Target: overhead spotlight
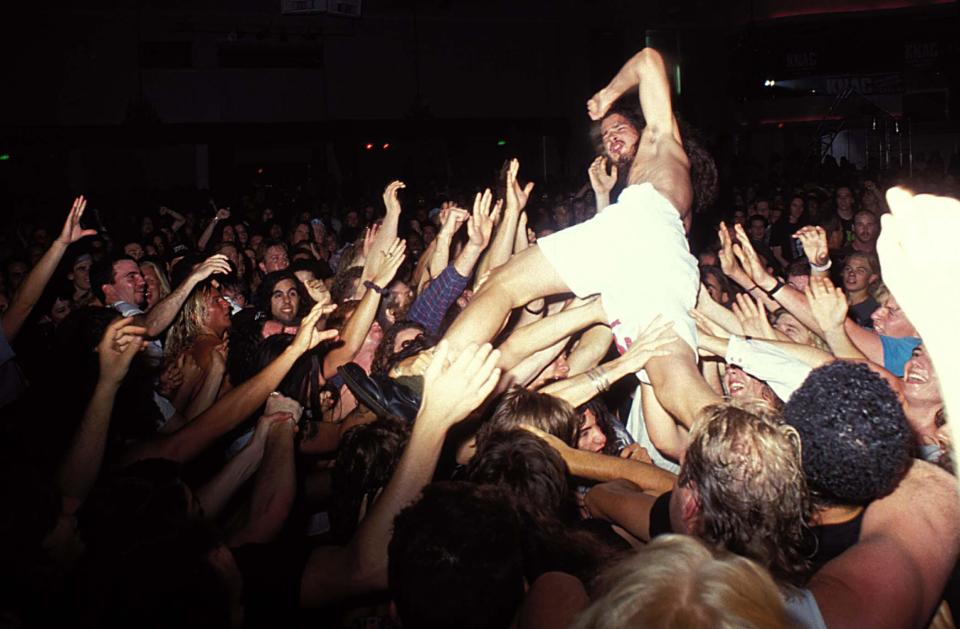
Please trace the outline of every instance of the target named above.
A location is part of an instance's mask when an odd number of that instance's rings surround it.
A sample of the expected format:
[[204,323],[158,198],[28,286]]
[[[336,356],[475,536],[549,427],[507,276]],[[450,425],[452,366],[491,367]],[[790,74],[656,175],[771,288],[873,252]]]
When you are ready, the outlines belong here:
[[390,147],[390,143],[385,143],[382,145],[382,149],[384,150],[388,150]]
[[774,87],[776,82],[772,79],[768,79],[764,81],[764,85],[767,87]]
[[368,143],[365,145],[365,149],[368,150],[372,150],[374,146],[372,143]]

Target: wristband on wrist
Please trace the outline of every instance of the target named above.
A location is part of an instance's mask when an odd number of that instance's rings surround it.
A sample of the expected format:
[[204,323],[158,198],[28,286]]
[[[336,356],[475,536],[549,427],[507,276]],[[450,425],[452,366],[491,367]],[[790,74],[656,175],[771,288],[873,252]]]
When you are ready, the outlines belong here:
[[385,289],[379,286],[370,280],[367,280],[362,283],[364,287],[373,291],[381,295],[385,294],[384,293]]
[[530,304],[528,304],[524,306],[524,310],[528,313],[532,315],[538,315],[543,314],[546,308],[546,304],[544,302],[544,305],[538,311],[530,310],[529,305]]
[[832,261],[829,257],[825,265],[819,265],[812,261],[810,261],[810,266],[812,270],[820,272],[824,272],[828,270],[832,267]]
[[786,285],[777,278],[776,284],[773,288],[768,291],[764,291],[769,298],[773,299],[775,294]]

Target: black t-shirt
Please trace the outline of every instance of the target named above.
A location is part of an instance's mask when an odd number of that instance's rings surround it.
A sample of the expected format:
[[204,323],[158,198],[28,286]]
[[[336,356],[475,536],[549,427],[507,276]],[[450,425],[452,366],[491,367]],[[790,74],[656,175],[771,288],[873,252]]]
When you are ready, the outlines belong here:
[[880,305],[873,297],[869,297],[868,299],[856,305],[849,308],[848,315],[853,321],[862,327],[869,329],[873,329],[873,323],[871,317],[874,311],[878,309]]
[[816,551],[812,557],[813,571],[817,571],[828,562],[841,554],[849,548],[856,544],[860,536],[865,508],[855,517],[845,522],[834,524],[814,526],[810,528],[817,540]]
[[300,602],[300,589],[302,576],[308,557],[308,551],[296,545],[272,543],[268,544],[247,544],[231,550],[243,579],[244,627],[249,628],[295,626]]
[[669,505],[672,494],[672,491],[668,491],[657,498],[650,512],[649,531],[651,540],[657,536],[673,532],[672,525],[670,520]]

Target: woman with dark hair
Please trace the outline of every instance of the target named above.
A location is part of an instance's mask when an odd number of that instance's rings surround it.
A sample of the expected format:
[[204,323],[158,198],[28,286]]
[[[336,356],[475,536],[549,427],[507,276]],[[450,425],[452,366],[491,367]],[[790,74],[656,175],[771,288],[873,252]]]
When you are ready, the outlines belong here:
[[773,224],[771,230],[770,245],[774,255],[781,266],[786,267],[791,262],[805,255],[800,241],[793,238],[793,234],[803,227],[809,224],[806,208],[806,200],[802,195],[796,194],[791,197],[788,212],[780,220]]

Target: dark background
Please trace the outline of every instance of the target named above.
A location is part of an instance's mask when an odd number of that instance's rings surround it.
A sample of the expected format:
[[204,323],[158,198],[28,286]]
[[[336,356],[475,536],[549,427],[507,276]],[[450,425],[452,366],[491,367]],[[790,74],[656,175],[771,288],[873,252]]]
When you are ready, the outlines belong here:
[[828,152],[868,170],[910,169],[912,156],[939,150],[946,159],[958,150],[959,71],[957,2],[802,2],[798,0],[711,1],[543,0],[531,2],[492,0],[365,0],[357,18],[334,14],[284,15],[279,1],[228,0],[90,1],[73,3],[4,3],[3,62],[0,108],[0,203],[7,218],[63,210],[70,196],[82,191],[113,211],[138,211],[163,203],[200,204],[209,188],[221,205],[253,186],[297,189],[311,204],[337,208],[377,196],[387,180],[403,177],[429,206],[433,195],[459,182],[489,183],[505,157],[519,156],[523,178],[534,178],[543,190],[576,189],[586,181],[584,170],[594,155],[584,103],[631,54],[648,44],[659,48],[674,64],[675,106],[684,118],[702,130],[719,163],[723,185],[809,168]]

